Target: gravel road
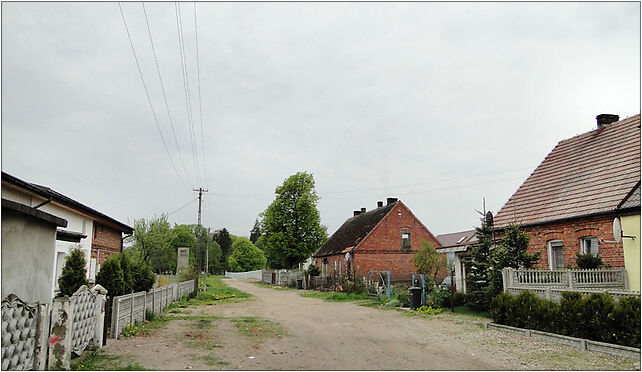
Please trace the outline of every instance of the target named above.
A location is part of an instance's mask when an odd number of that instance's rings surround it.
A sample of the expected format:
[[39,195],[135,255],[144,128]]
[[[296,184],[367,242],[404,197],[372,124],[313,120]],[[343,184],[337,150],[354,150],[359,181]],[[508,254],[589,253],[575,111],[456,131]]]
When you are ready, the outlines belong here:
[[[408,317],[400,311],[375,309],[350,303],[325,302],[319,299],[301,297],[296,290],[278,290],[260,287],[247,281],[237,280],[223,280],[226,284],[256,296],[254,301],[193,308],[190,314],[194,319],[173,320],[152,336],[118,340],[107,348],[107,353],[124,356],[146,368],[167,370],[188,369],[329,370],[493,370],[572,369],[576,370],[617,369],[640,369],[640,362],[585,351],[545,341],[485,328],[483,324],[487,319],[445,313],[429,318]],[[255,338],[239,333],[232,320],[242,317],[263,318],[279,324],[285,329],[282,337]],[[211,327],[201,329],[197,317],[213,319]]]

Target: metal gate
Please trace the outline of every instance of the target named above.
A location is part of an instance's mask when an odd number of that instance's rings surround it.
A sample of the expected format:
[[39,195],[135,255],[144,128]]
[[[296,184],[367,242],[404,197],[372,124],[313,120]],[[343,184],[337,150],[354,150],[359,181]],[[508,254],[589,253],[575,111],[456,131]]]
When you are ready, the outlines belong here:
[[366,281],[367,294],[370,296],[374,296],[379,297],[384,295],[390,298],[390,271],[367,271],[367,283]]

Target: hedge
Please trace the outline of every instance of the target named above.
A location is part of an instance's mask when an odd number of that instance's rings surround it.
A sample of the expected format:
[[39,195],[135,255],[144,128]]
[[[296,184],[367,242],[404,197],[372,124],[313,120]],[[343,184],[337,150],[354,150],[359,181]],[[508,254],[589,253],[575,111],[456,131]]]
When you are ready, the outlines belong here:
[[495,323],[522,328],[532,329],[575,337],[640,348],[640,299],[636,297],[621,297],[617,303],[609,294],[595,293],[584,296],[580,293],[574,292],[563,292],[560,303],[539,298],[536,294],[530,291],[523,291],[517,297],[503,292],[492,300],[490,313]]

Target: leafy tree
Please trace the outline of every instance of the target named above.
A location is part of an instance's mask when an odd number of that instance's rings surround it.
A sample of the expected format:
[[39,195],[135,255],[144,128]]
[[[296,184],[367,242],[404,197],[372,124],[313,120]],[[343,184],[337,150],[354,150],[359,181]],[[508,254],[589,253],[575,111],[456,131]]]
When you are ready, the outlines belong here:
[[182,224],[180,225],[175,225],[171,232],[172,236],[171,244],[173,248],[177,249],[179,247],[187,247],[191,248],[196,244],[196,239],[193,227],[189,225]]
[[489,256],[488,277],[490,285],[491,297],[493,297],[501,292],[503,288],[503,284],[502,269],[507,267],[516,268],[530,268],[539,260],[540,252],[536,252],[531,254],[527,253],[529,242],[531,238],[525,232],[521,231],[518,225],[511,225],[504,231],[504,236],[497,247],[490,252]]
[[209,237],[206,227],[196,225],[192,225],[192,230],[195,237],[195,243],[193,249],[193,255],[195,259],[195,267],[199,273],[205,266],[203,263],[205,259],[205,253],[207,249],[207,241]]
[[476,228],[476,235],[478,242],[472,247],[470,256],[468,260],[466,281],[467,287],[467,305],[475,309],[484,310],[488,310],[492,296],[488,276],[489,258],[491,249],[493,245],[493,235],[492,218],[485,216],[481,218],[481,226]]
[[431,243],[426,240],[422,241],[422,248],[415,253],[413,260],[418,274],[424,274],[426,279],[426,285],[431,288],[434,283],[438,272],[446,266],[446,257],[444,254],[438,253]]
[[77,246],[72,249],[64,264],[61,275],[58,280],[58,283],[60,292],[60,296],[71,296],[83,285],[89,284],[86,278],[86,268],[85,270],[86,262],[84,252]]
[[[153,270],[159,272],[168,270],[172,257],[172,230],[165,214],[148,220],[144,219],[134,220],[134,233],[131,238],[133,242],[132,248],[134,252],[134,257],[150,265]],[[176,260],[174,251],[174,261]]]
[[266,259],[264,253],[258,248],[254,246],[250,240],[244,237],[238,237],[233,245],[233,249],[232,253],[228,259],[228,268],[232,271],[247,271],[258,270],[264,268],[266,263]]
[[103,263],[100,270],[96,276],[96,283],[102,286],[108,291],[108,295],[112,297],[122,295],[126,293],[123,271],[120,265],[120,258],[116,255],[107,258]]
[[317,205],[319,198],[315,190],[314,176],[305,172],[299,172],[286,179],[282,185],[275,189],[276,198],[263,214],[262,224],[261,228],[265,235],[266,253],[270,266],[276,268],[292,268],[304,261],[327,240],[327,232],[325,227],[320,224],[320,216]]
[[250,232],[250,241],[254,244],[256,244],[256,242],[259,238],[261,235],[261,230],[259,222],[258,218],[257,220],[256,218],[254,226]]

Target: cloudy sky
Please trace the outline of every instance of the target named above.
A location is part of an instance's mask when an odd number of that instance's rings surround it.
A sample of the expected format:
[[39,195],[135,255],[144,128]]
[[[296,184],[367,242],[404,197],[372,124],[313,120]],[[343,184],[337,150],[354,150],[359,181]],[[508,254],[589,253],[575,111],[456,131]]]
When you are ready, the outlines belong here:
[[[640,3],[197,3],[181,3],[180,11],[190,106],[187,104],[175,3],[146,3],[145,7],[167,100],[165,104],[141,2],[121,4],[161,133],[154,120],[117,3],[2,3],[2,8],[2,170],[25,180],[46,185],[124,222],[177,210],[197,197],[191,188],[207,186],[202,223],[213,228],[227,227],[233,234],[248,235],[258,214],[273,200],[275,188],[296,171],[310,171],[315,176],[322,222],[331,234],[359,207],[371,209],[388,196],[400,197],[434,234],[470,229],[477,223],[484,196],[487,209],[497,211],[559,141],[596,128],[595,115],[610,112],[623,118],[640,113]],[[173,223],[196,223],[197,202],[169,215]],[[191,107],[192,132],[187,108]]]

